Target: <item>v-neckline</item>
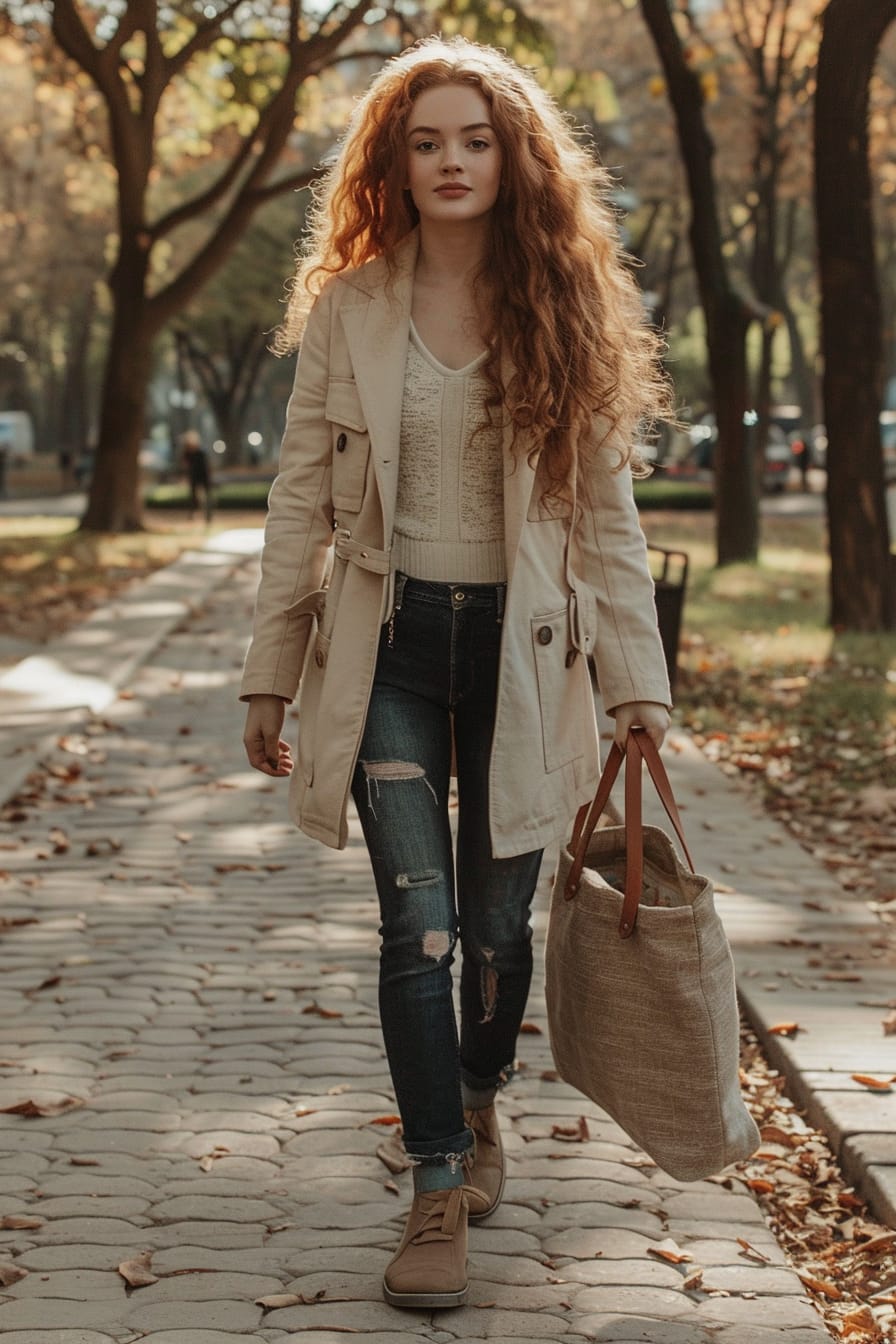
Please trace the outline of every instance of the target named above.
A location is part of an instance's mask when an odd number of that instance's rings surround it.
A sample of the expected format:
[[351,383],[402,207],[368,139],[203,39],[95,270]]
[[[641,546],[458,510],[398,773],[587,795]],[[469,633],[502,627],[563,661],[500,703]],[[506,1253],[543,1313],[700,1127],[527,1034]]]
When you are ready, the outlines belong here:
[[472,372],[484,362],[488,353],[486,349],[466,365],[459,368],[453,368],[442,363],[429,349],[424,342],[412,317],[410,323],[410,332],[415,345],[418,350],[436,370],[445,376],[463,376]]

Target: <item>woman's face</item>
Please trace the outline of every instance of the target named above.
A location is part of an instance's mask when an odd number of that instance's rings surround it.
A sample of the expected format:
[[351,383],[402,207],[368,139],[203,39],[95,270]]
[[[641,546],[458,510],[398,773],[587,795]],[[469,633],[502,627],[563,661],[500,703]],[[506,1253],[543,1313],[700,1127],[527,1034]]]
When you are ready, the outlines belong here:
[[407,144],[407,185],[422,221],[442,224],[467,223],[487,215],[495,204],[500,184],[502,152],[492,125],[488,103],[476,88],[466,85],[445,85],[424,91],[412,104],[408,121]]

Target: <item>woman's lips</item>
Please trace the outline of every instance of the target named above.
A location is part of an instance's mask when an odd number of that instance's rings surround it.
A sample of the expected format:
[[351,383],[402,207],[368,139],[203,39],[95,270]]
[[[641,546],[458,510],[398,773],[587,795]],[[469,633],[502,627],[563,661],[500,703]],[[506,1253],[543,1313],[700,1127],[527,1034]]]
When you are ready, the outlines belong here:
[[451,186],[444,186],[436,189],[436,193],[445,196],[459,196],[468,194],[471,189],[469,187],[457,185]]

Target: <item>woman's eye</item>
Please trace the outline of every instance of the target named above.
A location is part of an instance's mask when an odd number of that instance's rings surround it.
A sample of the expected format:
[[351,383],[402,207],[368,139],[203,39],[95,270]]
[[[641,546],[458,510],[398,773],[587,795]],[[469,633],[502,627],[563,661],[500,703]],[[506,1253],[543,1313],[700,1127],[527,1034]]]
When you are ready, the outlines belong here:
[[491,146],[487,140],[477,138],[469,142],[471,148],[478,150],[483,150],[487,149]]
[[436,146],[433,141],[422,141],[417,143],[414,147],[416,151],[428,152]]

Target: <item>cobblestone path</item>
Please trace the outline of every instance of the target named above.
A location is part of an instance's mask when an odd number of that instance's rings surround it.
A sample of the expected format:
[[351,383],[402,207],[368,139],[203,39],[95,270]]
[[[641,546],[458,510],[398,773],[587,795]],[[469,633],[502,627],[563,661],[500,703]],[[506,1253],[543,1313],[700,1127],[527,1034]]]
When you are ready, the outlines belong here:
[[[376,913],[366,855],[355,825],[348,850],[337,854],[303,838],[285,820],[285,790],[244,767],[235,690],[257,569],[247,560],[201,612],[167,640],[102,720],[69,735],[54,757],[50,792],[1,835],[0,1008],[0,1335],[6,1344],[236,1344],[247,1339],[331,1344],[354,1332],[368,1344],[403,1340],[646,1341],[653,1344],[820,1344],[829,1338],[749,1196],[712,1182],[680,1186],[653,1167],[615,1125],[553,1078],[539,978],[519,1048],[523,1069],[501,1102],[510,1169],[504,1202],[490,1222],[472,1229],[470,1305],[448,1312],[398,1312],[381,1301],[381,1274],[399,1235],[409,1197],[409,1172],[392,1173],[377,1152],[392,1136],[394,1107],[376,1012]],[[669,1236],[694,1258],[676,1266],[647,1253]],[[117,1267],[140,1257],[150,1283],[132,1288]],[[546,870],[535,920],[540,954],[549,874]],[[684,1278],[698,1264],[704,1271],[700,1290],[684,1290]],[[584,1115],[588,1139],[557,1135],[555,1128],[577,1129]]]

